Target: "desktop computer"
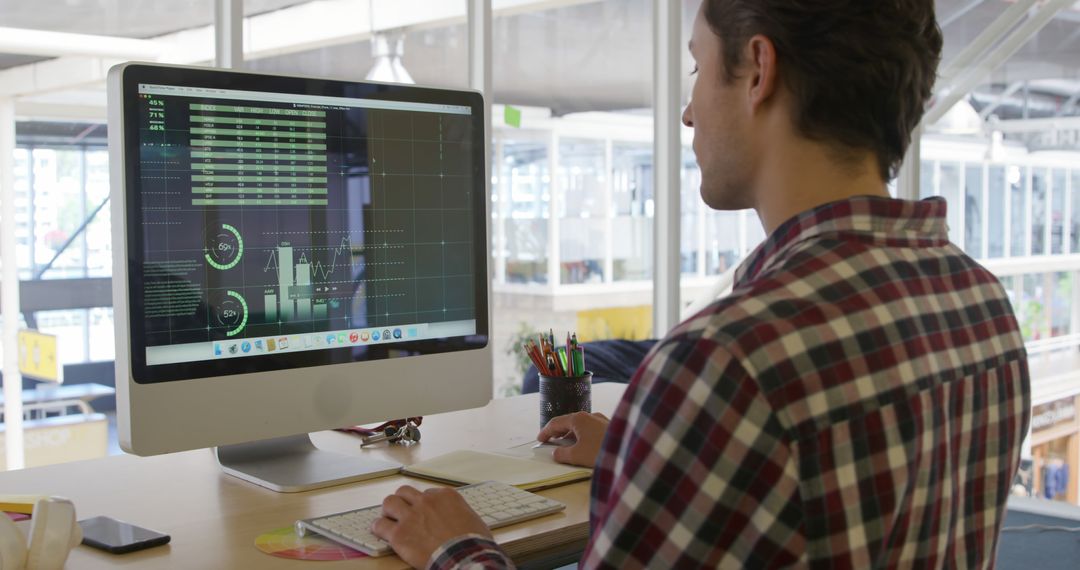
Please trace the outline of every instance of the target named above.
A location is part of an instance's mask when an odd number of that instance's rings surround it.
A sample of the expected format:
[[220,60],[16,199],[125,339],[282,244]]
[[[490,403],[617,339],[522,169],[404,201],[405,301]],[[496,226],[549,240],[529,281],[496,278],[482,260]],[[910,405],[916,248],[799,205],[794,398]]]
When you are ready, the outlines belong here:
[[122,449],[142,456],[214,446],[224,471],[278,491],[299,491],[396,472],[399,466],[315,448],[307,433],[336,427],[483,406],[493,396],[489,328],[485,124],[481,95],[473,92],[134,63],[113,67],[108,78],[118,425]]

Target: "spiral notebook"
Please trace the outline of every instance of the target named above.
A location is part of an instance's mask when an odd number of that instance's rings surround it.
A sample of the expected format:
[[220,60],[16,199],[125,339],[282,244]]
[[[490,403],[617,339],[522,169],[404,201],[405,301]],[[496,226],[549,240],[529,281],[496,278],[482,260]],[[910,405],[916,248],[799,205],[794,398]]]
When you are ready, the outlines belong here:
[[471,484],[486,481],[499,481],[530,491],[548,488],[588,479],[592,476],[592,469],[559,464],[543,453],[519,453],[460,450],[404,467],[402,472],[408,475],[454,484]]

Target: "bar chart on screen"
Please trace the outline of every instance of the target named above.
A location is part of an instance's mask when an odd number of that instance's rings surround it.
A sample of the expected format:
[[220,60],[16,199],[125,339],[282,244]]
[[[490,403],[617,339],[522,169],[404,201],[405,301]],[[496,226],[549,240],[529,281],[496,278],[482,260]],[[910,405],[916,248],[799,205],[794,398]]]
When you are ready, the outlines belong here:
[[325,252],[322,259],[316,254],[317,246],[295,250],[291,243],[285,242],[269,251],[263,272],[277,276],[277,285],[264,288],[264,317],[266,323],[318,320],[326,320],[328,316],[328,305],[333,299],[351,296],[351,289],[346,289],[343,283],[334,282],[335,275],[353,275],[354,266],[351,261],[351,243],[348,237],[342,237],[338,246],[330,248],[322,248]]

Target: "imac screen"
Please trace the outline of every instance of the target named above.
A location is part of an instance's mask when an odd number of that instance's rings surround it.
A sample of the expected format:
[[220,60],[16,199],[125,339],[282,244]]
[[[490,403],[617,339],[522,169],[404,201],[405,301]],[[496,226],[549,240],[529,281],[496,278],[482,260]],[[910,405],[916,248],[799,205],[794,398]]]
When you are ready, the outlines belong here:
[[125,141],[129,287],[133,374],[137,383],[157,382],[471,349],[487,343],[486,247],[482,108],[476,93],[215,72],[149,69],[142,75],[129,69],[125,81]]

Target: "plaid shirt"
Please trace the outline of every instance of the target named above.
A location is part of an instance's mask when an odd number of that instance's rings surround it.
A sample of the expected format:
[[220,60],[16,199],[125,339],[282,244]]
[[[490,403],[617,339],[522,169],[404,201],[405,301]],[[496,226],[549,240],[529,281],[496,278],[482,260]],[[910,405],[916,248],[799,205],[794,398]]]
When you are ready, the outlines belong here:
[[[1007,498],[1030,417],[1030,391],[1025,349],[1009,302],[997,279],[948,241],[943,199],[915,202],[861,197],[822,206],[786,222],[739,267],[733,293],[678,326],[648,355],[631,383],[608,428],[592,485],[592,536],[581,563],[584,568],[786,567],[992,567]],[[464,562],[481,568],[511,564],[491,543],[472,538],[450,543],[433,556],[433,567],[446,568]]]

